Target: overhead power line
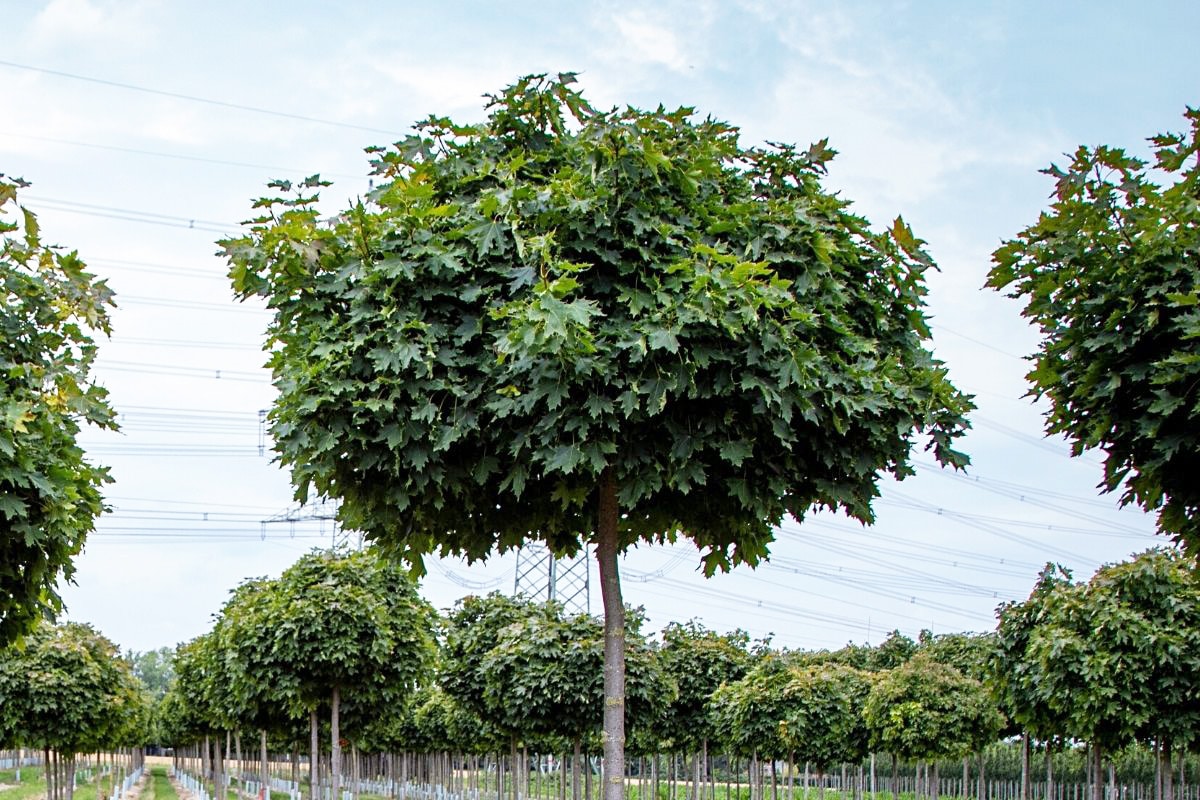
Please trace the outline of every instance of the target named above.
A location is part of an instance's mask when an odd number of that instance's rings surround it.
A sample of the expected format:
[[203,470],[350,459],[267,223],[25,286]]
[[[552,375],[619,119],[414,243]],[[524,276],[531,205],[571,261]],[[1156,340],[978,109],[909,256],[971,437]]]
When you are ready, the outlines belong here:
[[[154,157],[259,170],[274,174],[287,173],[297,175],[305,175],[312,174],[313,170],[304,170],[297,168],[267,165],[218,159],[175,153],[170,153],[80,141],[0,131],[0,135],[20,139],[124,153],[133,155]],[[324,177],[335,177],[353,180],[365,180],[365,176],[325,172],[319,173]]]
[[26,199],[36,204],[38,208],[110,219],[171,227],[177,227],[224,235],[237,230],[240,226],[201,220],[184,216],[170,215],[60,200],[41,197],[27,197]]
[[179,92],[164,90],[122,82],[18,63],[0,59],[0,66],[117,88],[132,91],[265,115],[348,129],[351,129],[396,136],[396,131],[281,111],[197,96]]

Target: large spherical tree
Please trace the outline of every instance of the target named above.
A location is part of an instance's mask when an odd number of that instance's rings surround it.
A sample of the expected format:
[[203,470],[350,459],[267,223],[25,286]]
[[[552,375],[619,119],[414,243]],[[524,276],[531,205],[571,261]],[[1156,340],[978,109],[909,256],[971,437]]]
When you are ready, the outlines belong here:
[[970,405],[925,346],[924,273],[933,264],[902,221],[880,235],[819,183],[831,149],[743,148],[734,127],[681,110],[594,109],[564,77],[526,77],[490,101],[488,121],[472,126],[432,117],[394,147],[374,150],[379,186],[368,200],[325,222],[315,207],[316,179],[295,188],[298,195],[259,201],[263,212],[246,236],[223,242],[238,293],[264,296],[276,315],[268,335],[279,398],[271,414],[273,440],[302,500],[312,491],[342,498],[341,520],[414,563],[434,551],[477,558],[539,538],[560,554],[595,545],[606,623],[606,797],[619,800],[624,766],[623,606],[617,572],[617,555],[636,542],[690,537],[701,549],[707,572],[764,558],[778,522],[826,506],[869,522],[881,474],[910,475],[909,453],[920,433],[943,464],[965,463],[953,447]]

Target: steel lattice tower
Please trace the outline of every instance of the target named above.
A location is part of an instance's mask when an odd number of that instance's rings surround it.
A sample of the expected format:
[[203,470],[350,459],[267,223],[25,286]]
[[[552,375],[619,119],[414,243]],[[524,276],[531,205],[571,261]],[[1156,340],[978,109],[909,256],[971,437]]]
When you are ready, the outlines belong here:
[[557,558],[541,541],[524,544],[518,551],[513,594],[526,596],[536,600],[551,600],[559,602],[567,612],[590,614],[590,564],[586,549],[574,558]]

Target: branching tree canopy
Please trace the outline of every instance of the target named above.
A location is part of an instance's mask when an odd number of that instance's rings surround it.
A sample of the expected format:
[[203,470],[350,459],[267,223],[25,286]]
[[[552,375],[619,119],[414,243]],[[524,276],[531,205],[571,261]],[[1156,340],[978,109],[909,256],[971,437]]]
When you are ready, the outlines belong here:
[[863,711],[870,734],[872,746],[906,760],[922,760],[962,757],[993,741],[1004,721],[990,694],[981,683],[964,675],[953,667],[933,660],[928,655],[918,654],[904,664],[879,675],[870,690]]
[[837,764],[861,762],[868,752],[868,732],[863,710],[873,679],[870,673],[840,664],[832,663],[791,669],[790,679],[784,689],[788,711],[783,724],[783,734],[790,750],[801,760],[812,763],[820,774]]
[[1150,550],[1125,563],[1105,566],[1087,583],[1074,583],[1063,569],[1048,565],[1027,601],[1002,607],[993,677],[1008,708],[1030,731],[1045,737],[1057,735],[1088,741],[1093,747],[1093,771],[1101,768],[1098,753],[1119,748],[1137,738],[1159,742],[1169,754],[1172,745],[1193,742],[1200,736],[1200,587],[1193,562],[1175,550]]
[[315,552],[303,556],[276,580],[251,582],[236,592],[224,611],[227,621],[216,633],[227,657],[224,665],[233,685],[226,688],[232,708],[248,714],[256,724],[267,726],[274,715],[271,705],[301,717],[307,712],[315,725],[317,708],[329,700],[335,795],[340,779],[341,697],[350,699],[349,709],[360,711],[347,727],[353,736],[365,729],[364,710],[390,702],[401,703],[432,670],[435,647],[436,612],[419,594],[408,573],[373,549],[353,553]]
[[109,333],[107,312],[113,295],[104,282],[95,280],[77,255],[43,243],[36,216],[17,202],[17,191],[28,184],[0,175],[0,361],[0,531],[0,646],[14,639],[40,619],[52,617],[62,607],[55,585],[73,574],[73,560],[103,509],[100,487],[109,481],[108,470],[88,463],[76,440],[82,422],[109,429],[116,426],[104,390],[88,380],[95,353],[93,332]]
[[669,704],[664,734],[676,751],[697,752],[704,747],[711,725],[708,715],[708,702],[713,692],[724,683],[731,683],[742,678],[750,667],[749,636],[740,630],[725,634],[708,630],[694,620],[684,624],[672,623],[663,631],[660,658],[664,669],[676,683],[678,692],[675,701]]
[[1032,395],[1049,399],[1046,432],[1068,436],[1077,455],[1095,447],[1105,451],[1103,490],[1122,491],[1121,502],[1159,511],[1159,529],[1186,544],[1194,553],[1200,550],[1200,369],[1200,185],[1200,110],[1188,109],[1189,133],[1153,136],[1154,166],[1112,147],[1078,148],[1066,170],[1054,165],[1044,171],[1057,181],[1053,204],[1036,223],[996,250],[987,285],[1026,300],[1025,316],[1039,325],[1043,338],[1028,377]]
[[70,623],[59,626],[42,625],[28,636],[22,648],[10,647],[0,652],[0,743],[57,750],[71,761],[66,783],[52,788],[54,797],[70,796],[73,785],[73,757],[77,753],[143,742],[149,713],[149,696],[133,673],[131,665],[121,657],[115,645],[86,625]]
[[933,263],[903,221],[878,234],[819,183],[832,152],[824,141],[802,152],[791,146],[742,147],[735,127],[681,110],[594,109],[564,76],[524,78],[489,101],[487,121],[471,126],[432,116],[394,147],[372,149],[379,186],[368,199],[325,221],[317,210],[317,177],[256,203],[263,211],[243,237],[222,242],[237,293],[263,296],[275,314],[267,339],[278,399],[271,413],[272,438],[302,500],[314,492],[342,498],[341,520],[418,566],[430,551],[480,558],[536,537],[562,555],[596,545],[606,617],[606,760],[614,799],[623,773],[621,601],[616,556],[633,543],[689,537],[701,548],[706,572],[766,558],[776,523],[825,506],[870,522],[880,474],[911,475],[909,455],[919,433],[943,464],[965,464],[954,444],[971,406],[925,347],[924,274]]

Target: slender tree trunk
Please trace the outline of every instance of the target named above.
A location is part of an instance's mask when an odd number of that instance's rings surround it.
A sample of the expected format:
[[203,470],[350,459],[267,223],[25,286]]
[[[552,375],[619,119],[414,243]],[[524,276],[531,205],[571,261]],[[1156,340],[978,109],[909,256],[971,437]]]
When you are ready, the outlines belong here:
[[581,800],[580,795],[580,774],[581,740],[577,737],[574,741],[574,749],[571,763],[572,785],[572,800]]
[[1172,741],[1168,738],[1164,738],[1162,743],[1161,754],[1162,774],[1162,792],[1164,800],[1175,800],[1175,792],[1171,764]]
[[891,793],[893,800],[898,800],[898,760],[897,755],[893,752],[892,759]]
[[265,729],[260,729],[259,733],[260,743],[261,789],[260,797],[264,800],[271,800],[271,794],[268,755],[267,748],[267,733]]
[[985,765],[985,758],[984,754],[981,750],[978,756],[979,763],[979,767],[977,779],[977,800],[986,800]]
[[604,612],[605,641],[604,656],[604,670],[603,749],[605,778],[603,800],[625,800],[623,786],[625,767],[624,755],[625,741],[625,615],[618,570],[619,534],[619,515],[616,480],[613,467],[609,466],[601,473],[598,490],[598,506],[596,540],[596,556],[598,563]]
[[339,688],[336,684],[332,689],[331,704],[331,800],[341,800],[341,766],[340,721],[340,693]]
[[940,778],[938,762],[935,760],[933,763],[930,794],[932,800],[938,800],[940,787],[939,786],[939,780]]
[[519,773],[518,756],[517,737],[514,733],[510,738],[510,763],[512,771],[512,780],[510,780],[510,794],[511,800],[519,800]]
[[1046,781],[1046,790],[1045,794],[1046,800],[1053,800],[1054,796],[1054,779],[1053,756],[1052,744],[1050,740],[1047,740],[1046,745],[1045,759]]
[[1030,754],[1031,742],[1028,732],[1023,732],[1021,738],[1021,770],[1020,777],[1021,781],[1020,790],[1020,800],[1030,800],[1030,786],[1031,782],[1030,765]]
[[1102,756],[1102,749],[1097,743],[1093,742],[1090,746],[1091,763],[1092,793],[1092,800],[1104,800],[1103,791],[1104,782]]
[[309,767],[310,779],[309,800],[320,800],[318,767],[319,751],[319,722],[317,709],[310,709],[310,762]]

